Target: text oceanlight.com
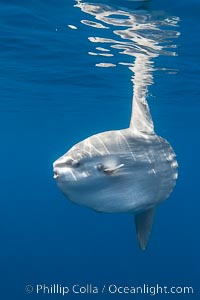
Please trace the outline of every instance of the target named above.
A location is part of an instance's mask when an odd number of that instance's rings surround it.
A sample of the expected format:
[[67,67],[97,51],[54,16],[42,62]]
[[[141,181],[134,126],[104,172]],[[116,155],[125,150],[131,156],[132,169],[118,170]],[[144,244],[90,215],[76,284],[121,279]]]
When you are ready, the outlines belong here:
[[131,294],[140,295],[145,294],[153,296],[160,294],[194,294],[194,289],[190,286],[164,286],[157,284],[154,285],[144,284],[140,286],[129,285],[131,286],[125,285],[110,284],[98,286],[91,284],[86,284],[82,285],[77,283],[72,285],[52,284],[45,284],[27,285],[25,288],[26,293],[44,294],[49,295],[51,294],[65,296],[69,294],[116,294],[120,295],[124,294]]

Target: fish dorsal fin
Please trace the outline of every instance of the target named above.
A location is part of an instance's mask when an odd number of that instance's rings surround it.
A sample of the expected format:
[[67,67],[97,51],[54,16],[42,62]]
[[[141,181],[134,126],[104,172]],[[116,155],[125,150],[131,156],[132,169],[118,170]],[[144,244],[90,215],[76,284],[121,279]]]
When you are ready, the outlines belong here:
[[147,87],[153,83],[152,69],[153,71],[152,63],[149,57],[141,54],[140,56],[139,53],[134,62],[134,66],[130,68],[134,75],[132,80],[134,89],[134,93],[132,103],[132,111],[130,124],[130,128],[135,131],[150,134],[154,134],[154,127],[149,107],[146,99],[147,95]]
[[145,98],[143,98],[137,99],[134,95],[133,104],[132,115],[130,124],[130,128],[134,130],[135,131],[137,131],[149,134],[153,134],[154,132],[154,127],[150,112],[148,104]]
[[142,250],[145,250],[149,239],[153,223],[155,211],[155,208],[151,208],[151,209],[145,211],[141,213],[135,215],[135,222],[137,237],[139,245]]

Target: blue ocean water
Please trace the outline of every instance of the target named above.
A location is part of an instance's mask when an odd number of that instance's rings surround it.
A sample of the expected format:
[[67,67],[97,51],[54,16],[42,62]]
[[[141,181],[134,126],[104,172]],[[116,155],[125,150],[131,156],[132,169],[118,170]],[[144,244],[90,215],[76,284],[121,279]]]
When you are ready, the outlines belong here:
[[[0,234],[1,238],[0,259],[0,300],[23,299],[63,298],[62,294],[36,293],[36,285],[49,285],[56,284],[66,286],[91,284],[98,287],[113,284],[120,286],[141,286],[145,284],[152,286],[192,286],[195,294],[186,295],[158,294],[156,299],[199,299],[200,295],[199,279],[200,275],[199,255],[200,251],[199,186],[199,135],[200,93],[199,82],[199,31],[200,3],[196,0],[187,1],[157,0],[148,3],[117,0],[91,1],[55,0],[49,1],[1,1],[0,89],[1,93],[0,108],[1,154],[1,203]],[[135,52],[123,55],[119,53],[121,48],[112,48],[112,56],[98,55],[96,47],[109,48],[106,42],[93,43],[91,37],[114,39],[113,29],[119,30],[119,25],[103,23],[100,17],[96,20],[97,12],[80,5],[93,3],[101,8],[98,13],[105,12],[108,6],[121,13],[112,17],[122,21],[128,18],[121,11],[130,13],[137,11],[137,16],[148,16],[148,22],[171,33],[165,42],[162,35],[155,46],[162,45],[162,49],[149,50],[148,45],[143,44],[146,54],[155,53],[151,58],[154,63],[152,71],[154,84],[149,86],[148,98],[156,132],[170,141],[176,153],[179,164],[179,177],[176,188],[168,200],[158,208],[151,238],[147,250],[142,253],[137,244],[133,216],[124,214],[98,214],[86,208],[74,205],[61,194],[53,180],[52,163],[75,143],[93,134],[107,130],[126,128],[129,123],[133,87],[131,81],[132,73],[128,66],[119,63],[133,64]],[[71,294],[63,297],[69,299],[129,299],[133,298],[144,299],[151,298],[150,294],[137,295],[125,294]],[[27,285],[32,285],[34,289],[32,293],[28,293],[25,289]],[[108,29],[99,28],[97,23],[105,25]],[[164,50],[176,53],[171,55],[161,52]],[[163,20],[169,20],[169,24],[162,25]],[[154,42],[158,37],[150,36]],[[97,66],[104,62],[104,68]],[[174,37],[175,30],[179,34]],[[105,64],[113,64],[112,68]]]

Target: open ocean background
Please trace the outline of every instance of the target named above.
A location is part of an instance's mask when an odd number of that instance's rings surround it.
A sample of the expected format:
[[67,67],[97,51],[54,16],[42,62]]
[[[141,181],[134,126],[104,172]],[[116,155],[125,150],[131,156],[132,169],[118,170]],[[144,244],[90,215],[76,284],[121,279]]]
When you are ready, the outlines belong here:
[[[0,299],[5,300],[20,299],[63,299],[62,295],[36,295],[35,290],[29,295],[25,290],[26,285],[46,284],[83,285],[90,283],[97,286],[112,284],[133,286],[142,285],[192,286],[196,293],[192,295],[157,295],[155,299],[200,299],[200,195],[199,191],[200,145],[200,82],[200,38],[200,0],[161,0],[152,0],[145,9],[152,11],[161,11],[162,15],[177,16],[180,20],[176,29],[181,35],[171,44],[176,44],[176,56],[159,55],[154,61],[154,84],[149,87],[148,101],[150,105],[156,132],[168,140],[176,152],[179,164],[179,177],[176,188],[168,200],[158,208],[150,241],[146,252],[140,252],[136,239],[133,216],[124,214],[98,214],[86,208],[72,204],[59,191],[53,179],[52,162],[63,154],[75,143],[93,134],[107,130],[124,128],[128,126],[130,117],[132,94],[131,72],[127,66],[119,65],[122,60],[128,63],[133,62],[134,57],[122,55],[117,50],[113,50],[113,58],[87,54],[95,51],[95,47],[108,47],[106,45],[90,43],[89,36],[104,36],[102,29],[85,25],[80,20],[95,20],[94,16],[88,14],[75,5],[74,0],[50,0],[9,1],[1,0],[0,35],[0,135],[1,139],[0,154],[1,165],[0,180],[1,191],[0,202]],[[71,294],[63,298],[70,299],[151,299],[151,295],[89,295]],[[134,9],[143,11],[142,2],[104,0],[104,4],[108,4],[114,8],[122,7],[126,10]],[[94,65],[104,62],[116,64],[118,67],[102,68]],[[113,27],[106,31],[106,38],[113,38]],[[74,25],[77,29],[71,28],[67,25]]]

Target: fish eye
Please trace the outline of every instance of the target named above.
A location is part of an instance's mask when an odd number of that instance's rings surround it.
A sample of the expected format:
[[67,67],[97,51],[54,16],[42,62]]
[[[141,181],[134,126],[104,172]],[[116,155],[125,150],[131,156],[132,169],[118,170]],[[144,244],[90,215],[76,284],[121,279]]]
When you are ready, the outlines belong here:
[[101,172],[104,171],[104,165],[102,164],[97,164],[96,169],[97,167],[97,170]]
[[99,172],[102,172],[106,174],[110,174],[113,172],[111,171],[109,169],[105,169],[107,168],[102,164],[97,164],[97,166],[96,167]]
[[74,160],[71,162],[71,166],[75,168],[79,167],[80,165],[80,161],[78,160]]

